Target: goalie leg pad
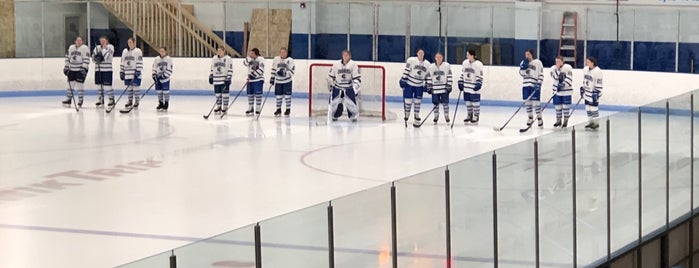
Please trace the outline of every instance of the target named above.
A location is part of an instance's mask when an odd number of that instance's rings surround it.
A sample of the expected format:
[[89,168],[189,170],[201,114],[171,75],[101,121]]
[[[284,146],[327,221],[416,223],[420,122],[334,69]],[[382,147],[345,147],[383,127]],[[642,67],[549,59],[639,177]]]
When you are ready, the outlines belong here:
[[331,109],[333,116],[333,118],[337,118],[341,116],[343,107],[342,107],[341,103],[342,101],[341,90],[337,88],[333,87],[332,92],[330,106],[331,104]]
[[348,116],[352,119],[356,119],[358,115],[359,111],[357,110],[359,110],[354,89],[350,87],[345,90],[345,97],[343,103],[347,108],[348,112]]

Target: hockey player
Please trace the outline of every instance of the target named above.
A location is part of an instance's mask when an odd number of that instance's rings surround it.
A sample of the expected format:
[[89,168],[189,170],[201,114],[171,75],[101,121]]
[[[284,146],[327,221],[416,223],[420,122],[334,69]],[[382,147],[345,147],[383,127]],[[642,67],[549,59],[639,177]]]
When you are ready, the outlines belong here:
[[480,106],[480,92],[483,82],[483,65],[481,61],[477,60],[475,49],[469,49],[467,52],[467,59],[462,62],[462,71],[460,79],[458,83],[459,90],[464,91],[464,100],[466,104],[468,115],[464,122],[465,123],[471,123],[475,124],[479,122]]
[[584,76],[583,84],[580,89],[581,98],[585,98],[585,102],[588,119],[588,123],[584,128],[595,130],[599,127],[597,120],[599,116],[599,99],[602,95],[603,81],[603,75],[601,70],[597,65],[597,60],[593,57],[588,57],[585,62],[585,66],[583,70]]
[[449,94],[452,90],[452,71],[449,63],[443,61],[443,55],[438,52],[435,56],[435,63],[431,64],[428,69],[428,73],[426,78],[427,82],[427,92],[432,94],[432,102],[434,105],[434,116],[433,121],[436,125],[438,121],[439,115],[439,105],[442,103],[446,122],[450,123],[449,112]]
[[173,65],[172,60],[169,55],[166,47],[160,47],[159,52],[160,56],[155,58],[153,63],[152,70],[152,77],[154,81],[159,103],[155,110],[162,111],[166,111],[169,107],[169,98],[170,94],[169,90],[170,78],[172,74],[173,69]]
[[[570,115],[570,110],[572,90],[572,68],[569,64],[565,64],[562,56],[557,56],[555,60],[555,65],[551,67],[550,73],[553,80],[553,94],[554,92],[553,102],[556,114],[556,121],[553,127],[567,127],[568,122]],[[560,120],[563,116],[563,121]]]
[[295,71],[295,64],[293,58],[288,57],[288,50],[283,47],[280,50],[280,55],[275,57],[273,60],[272,71],[270,79],[270,84],[275,86],[276,107],[275,116],[281,116],[282,100],[285,100],[286,109],[284,113],[285,116],[289,116],[291,111],[291,107],[292,87],[293,83],[292,79]]
[[404,120],[408,122],[409,115],[412,107],[414,114],[414,121],[413,125],[415,126],[419,125],[421,120],[420,115],[420,111],[421,101],[423,97],[423,93],[425,90],[425,83],[427,74],[427,70],[430,65],[430,62],[424,59],[424,50],[418,49],[415,57],[411,57],[407,59],[404,71],[399,83],[401,88],[403,89],[404,105],[404,112],[405,110]]
[[67,52],[63,73],[67,76],[70,87],[67,91],[67,99],[61,103],[70,106],[73,98],[73,90],[77,90],[78,94],[77,106],[81,107],[83,103],[84,91],[84,82],[86,78],[89,67],[90,59],[90,50],[85,44],[84,46],[82,37],[78,36],[75,40],[74,44],[70,46]]
[[543,81],[543,65],[540,60],[536,59],[532,50],[528,49],[525,53],[525,59],[521,60],[519,73],[523,78],[523,85],[522,92],[523,100],[526,100],[525,104],[527,113],[528,114],[527,129],[532,125],[534,121],[532,111],[535,110],[539,127],[543,127],[542,111],[540,101],[541,85]]
[[[248,55],[244,61],[244,65],[248,68],[248,75],[247,92],[249,108],[246,112],[246,115],[251,115],[260,113],[263,93],[264,75],[264,59],[257,48],[253,48],[248,53]],[[255,104],[255,109],[253,109],[253,104]]]
[[98,90],[98,100],[95,107],[104,107],[104,92],[106,89],[109,100],[108,106],[114,106],[114,92],[112,87],[113,75],[112,63],[114,51],[113,45],[109,44],[108,40],[106,36],[101,36],[99,39],[100,45],[94,48],[93,55],[93,60],[96,66],[95,75],[95,83],[101,87]]
[[351,53],[347,50],[342,51],[342,60],[334,63],[329,72],[328,77],[329,90],[331,91],[331,104],[332,120],[335,121],[341,116],[345,107],[347,108],[348,116],[354,123],[358,120],[359,110],[357,100],[361,85],[361,75],[358,66],[351,58]]
[[[121,56],[121,62],[120,79],[125,82],[128,89],[128,103],[124,106],[127,108],[136,108],[139,106],[140,98],[140,86],[142,77],[143,63],[143,54],[141,50],[136,47],[135,39],[132,37],[127,40],[128,48],[124,49]],[[135,95],[135,102],[133,101]]]
[[209,83],[214,86],[214,91],[216,99],[216,107],[214,111],[217,113],[222,112],[227,112],[228,106],[230,86],[233,73],[233,67],[232,60],[229,55],[225,55],[225,51],[223,47],[218,47],[217,51],[217,55],[213,56],[212,63],[210,68]]

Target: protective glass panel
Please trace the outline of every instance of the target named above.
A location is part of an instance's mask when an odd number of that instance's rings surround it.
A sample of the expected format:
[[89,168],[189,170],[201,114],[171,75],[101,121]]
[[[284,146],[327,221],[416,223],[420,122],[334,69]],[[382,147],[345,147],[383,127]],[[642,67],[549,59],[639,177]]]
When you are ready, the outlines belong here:
[[126,264],[116,267],[123,268],[141,268],[162,267],[170,267],[170,256],[173,254],[169,251],[158,254]]
[[386,184],[332,201],[334,215],[335,267],[342,268],[367,267],[391,267],[391,213],[390,184]]
[[227,233],[175,249],[174,253],[177,257],[177,267],[220,267],[226,265],[239,265],[236,267],[246,267],[255,266],[254,226],[250,225]]
[[612,252],[620,249],[638,240],[639,224],[639,142],[638,109],[634,109],[629,111],[625,111],[614,114],[609,117],[610,123],[610,151],[611,198],[611,232]]
[[262,267],[328,267],[328,221],[327,204],[320,204],[271,219],[260,223],[261,230],[262,258]]
[[535,267],[535,226],[534,161],[534,142],[530,140],[506,147],[496,151],[497,159],[498,227],[498,237],[499,267]]
[[670,222],[687,215],[691,212],[691,165],[692,161],[691,156],[691,139],[691,111],[691,93],[669,99],[669,164],[668,169],[670,178],[669,191],[669,212]]
[[642,176],[642,235],[647,235],[654,231],[658,230],[666,224],[666,174],[667,170],[666,161],[666,101],[663,100],[658,102],[641,107],[641,126],[642,156],[641,160]]
[[451,228],[452,256],[453,267],[475,267],[480,268],[493,267],[494,226],[493,217],[493,185],[492,154],[489,153],[474,157],[449,165],[450,175]]
[[446,256],[446,230],[445,219],[446,215],[445,198],[445,168],[439,168],[400,180],[395,183],[396,193],[397,232],[398,250],[398,267],[440,267],[444,264]]
[[596,130],[588,130],[582,131],[582,127],[576,126],[576,139],[576,171],[577,193],[577,211],[578,223],[577,227],[578,249],[578,264],[589,264],[606,255],[607,247],[607,211],[606,207],[607,201],[607,179],[606,120],[599,120],[600,127]]
[[562,266],[573,266],[573,208],[573,202],[572,185],[573,181],[572,156],[573,150],[571,133],[565,132],[559,133],[555,132],[537,138],[539,149],[539,186],[540,244],[541,263],[555,263]]
[[454,65],[459,65],[467,58],[466,54],[469,49],[473,49],[476,53],[475,55],[482,61],[484,65],[490,65],[490,55],[492,51],[491,44],[491,23],[492,8],[488,6],[479,6],[449,5],[445,8],[446,12],[446,20],[447,48],[448,54],[447,61]]
[[410,5],[403,3],[382,3],[378,7],[378,35],[378,61],[391,62],[404,62],[409,57],[415,55],[417,47],[406,51],[406,45],[408,41],[408,21],[410,13]]

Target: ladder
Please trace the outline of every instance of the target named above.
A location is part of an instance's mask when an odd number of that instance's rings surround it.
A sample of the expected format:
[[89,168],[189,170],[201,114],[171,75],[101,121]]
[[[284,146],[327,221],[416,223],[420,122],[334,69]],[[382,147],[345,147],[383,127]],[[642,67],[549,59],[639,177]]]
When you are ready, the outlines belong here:
[[577,12],[564,12],[562,20],[558,55],[563,57],[565,63],[570,63],[576,69],[577,41]]

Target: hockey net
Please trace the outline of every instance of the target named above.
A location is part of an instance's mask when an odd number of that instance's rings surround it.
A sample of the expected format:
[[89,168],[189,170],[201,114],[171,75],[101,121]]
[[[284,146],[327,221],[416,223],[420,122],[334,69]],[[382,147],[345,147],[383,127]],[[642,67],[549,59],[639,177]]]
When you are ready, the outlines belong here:
[[[395,120],[398,116],[393,112],[386,110],[386,72],[384,66],[370,65],[358,65],[361,75],[361,84],[360,93],[357,99],[360,117],[379,118],[383,120]],[[309,116],[327,116],[330,93],[328,87],[327,78],[332,65],[328,63],[315,63],[310,65],[309,70]]]

